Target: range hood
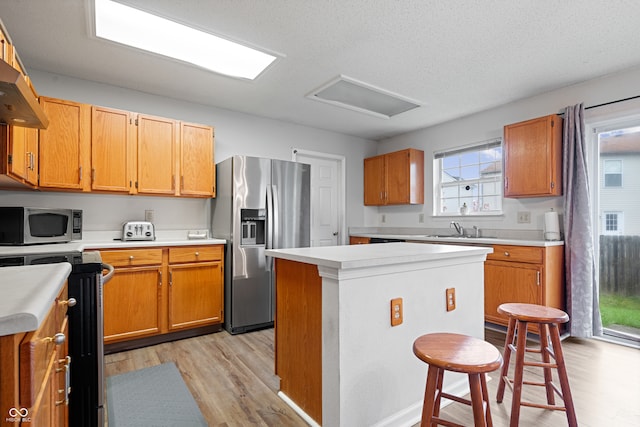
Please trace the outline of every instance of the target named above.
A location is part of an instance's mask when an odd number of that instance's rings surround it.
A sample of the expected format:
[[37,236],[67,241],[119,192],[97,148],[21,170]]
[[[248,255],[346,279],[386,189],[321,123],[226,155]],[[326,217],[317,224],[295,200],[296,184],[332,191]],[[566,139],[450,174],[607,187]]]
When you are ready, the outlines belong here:
[[23,76],[20,72],[12,67],[4,61],[0,59],[0,123],[25,127],[46,129],[48,125],[49,121]]

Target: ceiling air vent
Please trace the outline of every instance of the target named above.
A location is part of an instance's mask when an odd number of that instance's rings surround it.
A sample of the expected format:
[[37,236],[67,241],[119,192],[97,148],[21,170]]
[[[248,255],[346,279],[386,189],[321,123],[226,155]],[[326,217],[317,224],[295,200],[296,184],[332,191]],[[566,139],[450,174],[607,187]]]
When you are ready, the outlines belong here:
[[386,119],[421,106],[418,102],[344,76],[340,76],[308,94],[306,97],[341,107],[382,118]]

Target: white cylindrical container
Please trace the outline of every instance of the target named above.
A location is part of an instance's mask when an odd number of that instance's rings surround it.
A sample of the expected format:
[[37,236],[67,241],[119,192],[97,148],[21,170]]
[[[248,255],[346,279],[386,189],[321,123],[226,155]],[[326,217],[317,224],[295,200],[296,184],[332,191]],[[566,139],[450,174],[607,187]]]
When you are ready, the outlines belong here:
[[545,213],[544,220],[544,236],[545,240],[554,241],[560,240],[560,236],[559,217],[557,211],[550,211]]

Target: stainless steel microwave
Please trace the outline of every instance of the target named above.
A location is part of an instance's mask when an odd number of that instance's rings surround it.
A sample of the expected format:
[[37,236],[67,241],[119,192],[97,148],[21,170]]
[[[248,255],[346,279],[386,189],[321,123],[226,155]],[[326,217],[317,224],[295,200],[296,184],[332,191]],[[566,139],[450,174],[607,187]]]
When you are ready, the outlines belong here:
[[26,245],[65,242],[82,239],[82,210],[37,208],[29,207],[0,207],[0,245]]

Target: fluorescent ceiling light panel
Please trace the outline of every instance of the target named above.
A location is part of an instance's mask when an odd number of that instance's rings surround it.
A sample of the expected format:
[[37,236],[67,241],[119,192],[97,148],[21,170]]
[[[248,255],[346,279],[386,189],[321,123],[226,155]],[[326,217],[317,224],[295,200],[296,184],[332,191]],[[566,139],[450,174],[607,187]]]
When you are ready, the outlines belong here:
[[260,51],[172,21],[110,0],[95,0],[95,30],[98,37],[190,63],[221,74],[253,80],[263,72],[277,57]]
[[310,93],[306,97],[334,105],[383,118],[389,118],[404,112],[420,107],[419,103],[404,97],[344,76],[340,76]]

